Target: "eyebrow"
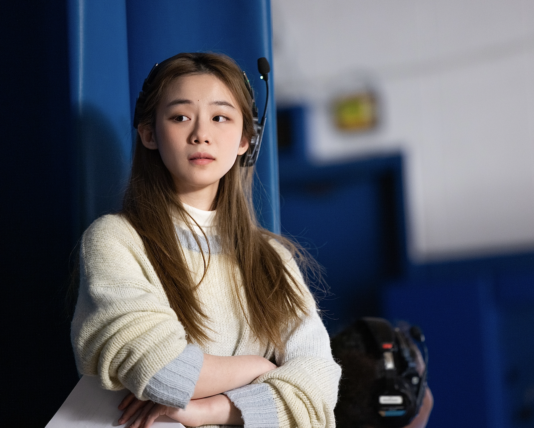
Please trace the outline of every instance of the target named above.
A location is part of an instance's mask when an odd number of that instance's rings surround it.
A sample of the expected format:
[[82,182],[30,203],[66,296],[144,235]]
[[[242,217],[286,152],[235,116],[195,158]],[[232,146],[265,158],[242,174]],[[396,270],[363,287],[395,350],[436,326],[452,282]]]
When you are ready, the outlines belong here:
[[[166,107],[170,107],[176,105],[188,104],[192,104],[192,101],[187,99],[175,99],[168,103]],[[209,104],[211,105],[226,106],[235,109],[235,107],[230,103],[226,101],[214,101]]]
[[189,100],[185,99],[175,99],[168,103],[166,107],[170,107],[174,105],[188,104],[192,104],[193,103]]
[[215,101],[209,104],[213,105],[226,106],[227,106],[234,109],[236,108],[230,103],[226,101]]

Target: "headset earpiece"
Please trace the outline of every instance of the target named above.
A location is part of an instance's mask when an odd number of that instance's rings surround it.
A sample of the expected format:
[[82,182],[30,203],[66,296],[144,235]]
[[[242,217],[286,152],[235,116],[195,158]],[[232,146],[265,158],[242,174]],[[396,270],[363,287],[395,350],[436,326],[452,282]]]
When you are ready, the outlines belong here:
[[258,121],[258,111],[257,106],[255,100],[254,93],[249,80],[245,72],[243,72],[243,74],[245,85],[250,96],[252,101],[252,109],[253,117],[256,122]]
[[250,146],[246,153],[241,156],[241,166],[248,167],[252,166],[257,162],[265,128],[267,110],[269,95],[268,73],[270,72],[270,67],[267,59],[262,57],[258,59],[258,70],[266,84],[266,101],[261,122],[258,121],[258,112],[253,93],[250,83],[245,73],[243,73],[247,89],[251,95],[253,107],[253,114],[255,133],[250,142],[249,146]]

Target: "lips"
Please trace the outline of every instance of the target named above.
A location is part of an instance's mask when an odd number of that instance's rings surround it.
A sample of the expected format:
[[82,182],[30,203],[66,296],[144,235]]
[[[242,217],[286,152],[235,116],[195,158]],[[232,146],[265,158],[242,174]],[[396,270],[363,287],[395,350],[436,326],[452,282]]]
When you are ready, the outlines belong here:
[[205,166],[212,163],[215,159],[211,154],[198,152],[193,154],[188,158],[190,163],[190,164],[198,166]]
[[207,160],[215,160],[215,158],[211,155],[207,153],[202,153],[198,152],[200,153],[195,153],[188,157],[190,158],[187,158],[191,161],[198,160],[206,159]]

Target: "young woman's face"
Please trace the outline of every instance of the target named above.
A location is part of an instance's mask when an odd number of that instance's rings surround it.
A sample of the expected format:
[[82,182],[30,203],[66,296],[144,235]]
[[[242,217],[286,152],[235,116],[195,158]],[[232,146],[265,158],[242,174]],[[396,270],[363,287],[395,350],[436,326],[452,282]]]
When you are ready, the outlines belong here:
[[157,108],[154,130],[149,125],[139,126],[139,133],[146,148],[159,150],[162,160],[174,179],[179,197],[184,202],[202,209],[209,209],[216,194],[220,179],[228,172],[235,162],[238,155],[242,154],[248,149],[248,142],[243,136],[243,117],[238,104],[228,87],[215,76],[208,74],[194,74],[180,77],[168,85]]

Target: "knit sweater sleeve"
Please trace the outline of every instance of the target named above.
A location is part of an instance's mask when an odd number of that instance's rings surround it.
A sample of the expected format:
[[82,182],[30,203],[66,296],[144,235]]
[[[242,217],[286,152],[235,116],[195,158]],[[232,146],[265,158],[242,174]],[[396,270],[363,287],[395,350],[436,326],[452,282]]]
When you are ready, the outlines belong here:
[[[111,390],[128,389],[141,399],[150,399],[184,408],[193,392],[202,364],[203,353],[193,345],[188,346],[184,328],[171,308],[158,277],[148,259],[139,236],[126,220],[118,215],[109,215],[96,220],[83,235],[80,252],[80,284],[78,300],[72,324],[71,337],[77,366],[80,373],[99,377],[102,387]],[[165,402],[165,396],[170,394],[180,399],[171,403]],[[180,379],[179,384],[168,384],[168,378]]]
[[[329,337],[316,308],[314,300],[295,262],[283,249],[277,248],[285,259],[291,273],[298,281],[308,303],[309,313],[298,326],[289,327],[286,332],[284,350],[275,353],[275,358],[278,368],[260,376],[253,384],[225,393],[242,412],[246,428],[265,427],[295,428],[310,427],[335,427],[334,408],[337,401],[338,386],[341,375],[341,369],[332,356]],[[280,247],[275,243],[275,247]]]

